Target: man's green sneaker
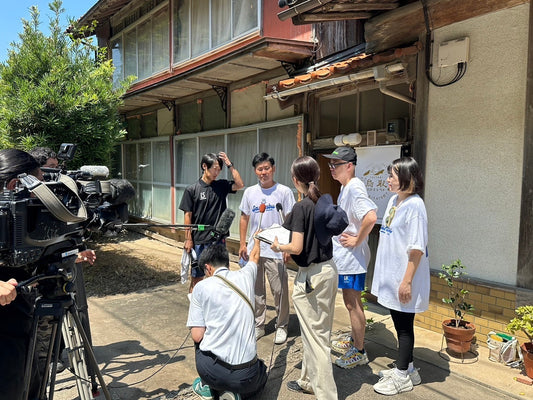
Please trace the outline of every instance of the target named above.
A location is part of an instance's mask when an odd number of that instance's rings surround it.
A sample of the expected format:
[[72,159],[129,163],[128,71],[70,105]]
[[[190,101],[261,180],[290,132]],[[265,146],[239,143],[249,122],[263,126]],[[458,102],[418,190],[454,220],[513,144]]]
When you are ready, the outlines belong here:
[[201,399],[206,400],[212,400],[213,398],[211,391],[208,385],[203,385],[200,377],[199,377],[194,380],[192,387],[193,390]]

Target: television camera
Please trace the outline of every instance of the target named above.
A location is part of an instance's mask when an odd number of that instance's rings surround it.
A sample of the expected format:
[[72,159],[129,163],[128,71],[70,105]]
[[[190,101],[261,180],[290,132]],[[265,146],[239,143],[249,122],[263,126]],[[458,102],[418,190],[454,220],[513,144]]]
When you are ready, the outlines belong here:
[[128,219],[127,203],[135,194],[134,188],[128,181],[121,179],[102,180],[108,176],[108,168],[99,166],[83,167],[75,171],[69,171],[64,168],[65,161],[73,159],[76,146],[71,144],[62,144],[57,157],[64,162],[61,168],[43,168],[43,181],[29,174],[19,174],[17,186],[12,189],[0,188],[0,267],[25,268],[30,278],[18,284],[17,291],[23,293],[38,292],[35,302],[32,329],[27,357],[23,399],[28,398],[31,372],[37,342],[42,340],[38,327],[44,321],[51,321],[52,330],[50,337],[46,337],[46,361],[39,388],[40,398],[46,398],[45,391],[49,385],[49,399],[53,398],[56,371],[60,350],[60,339],[62,335],[66,346],[70,364],[76,378],[80,398],[89,399],[97,392],[97,377],[106,399],[111,399],[95,360],[91,345],[90,329],[82,270],[75,263],[79,251],[84,249],[86,232],[98,231],[114,235]]
[[[0,266],[19,267],[37,263],[48,264],[56,262],[67,251],[74,251],[82,247],[85,232],[98,231],[113,235],[122,228],[122,224],[128,220],[127,201],[134,197],[135,191],[132,185],[124,179],[99,180],[108,174],[107,167],[95,166],[88,166],[75,171],[70,171],[60,168],[43,168],[44,181],[39,180],[33,176],[25,174],[19,176],[20,184],[13,190],[3,189],[0,195]],[[75,145],[63,144],[57,157],[61,159],[70,159],[74,156]]]

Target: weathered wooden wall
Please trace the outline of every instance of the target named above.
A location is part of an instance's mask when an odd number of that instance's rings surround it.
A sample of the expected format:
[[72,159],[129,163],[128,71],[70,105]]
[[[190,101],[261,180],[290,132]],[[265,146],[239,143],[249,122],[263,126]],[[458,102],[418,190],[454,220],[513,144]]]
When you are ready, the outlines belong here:
[[363,22],[361,21],[337,21],[331,22],[319,23],[315,25],[316,35],[318,39],[318,45],[316,49],[316,59],[319,60],[335,53],[360,44],[364,43]]
[[430,29],[432,30],[474,17],[529,2],[528,0],[422,0],[380,15],[367,21],[365,25],[366,53],[373,53],[400,46],[418,40],[419,35],[426,31],[422,2],[426,3],[429,13]]

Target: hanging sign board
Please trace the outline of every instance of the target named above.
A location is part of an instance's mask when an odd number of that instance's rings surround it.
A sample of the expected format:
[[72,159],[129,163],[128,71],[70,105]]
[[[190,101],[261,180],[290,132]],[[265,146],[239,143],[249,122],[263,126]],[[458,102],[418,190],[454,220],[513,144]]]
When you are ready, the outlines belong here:
[[366,187],[370,198],[375,202],[378,208],[377,213],[378,218],[377,223],[381,225],[384,212],[389,200],[393,193],[388,190],[387,180],[388,176],[387,168],[392,161],[400,157],[401,151],[401,145],[393,145],[392,146],[356,147],[357,157],[356,176],[362,180]]

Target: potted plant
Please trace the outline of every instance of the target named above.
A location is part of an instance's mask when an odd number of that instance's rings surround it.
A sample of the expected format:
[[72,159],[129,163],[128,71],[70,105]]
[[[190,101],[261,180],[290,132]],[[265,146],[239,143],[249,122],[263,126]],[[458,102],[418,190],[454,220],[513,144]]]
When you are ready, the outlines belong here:
[[523,331],[530,341],[525,343],[520,346],[522,352],[524,368],[527,376],[533,379],[533,305],[519,306],[515,311],[516,316],[511,320],[507,326],[507,330],[513,334],[518,331]]
[[442,265],[439,277],[445,281],[448,287],[448,296],[442,299],[443,302],[450,305],[454,314],[454,318],[443,321],[442,325],[447,345],[447,349],[452,352],[463,354],[470,350],[471,344],[475,334],[476,329],[474,324],[469,322],[464,319],[466,314],[474,310],[474,306],[466,301],[469,291],[465,289],[459,281],[466,274],[465,267],[458,258],[449,265]]

